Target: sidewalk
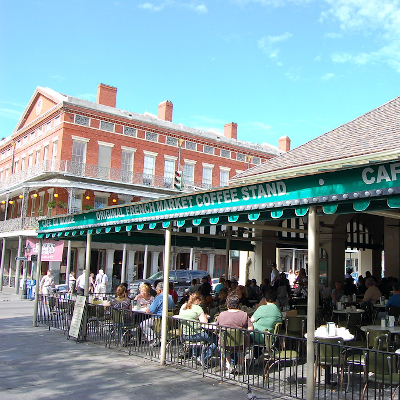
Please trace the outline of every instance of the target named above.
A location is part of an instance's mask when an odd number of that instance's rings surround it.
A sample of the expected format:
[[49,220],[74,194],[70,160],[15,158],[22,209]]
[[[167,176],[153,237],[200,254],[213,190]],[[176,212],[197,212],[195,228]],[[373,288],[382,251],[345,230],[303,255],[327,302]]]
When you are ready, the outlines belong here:
[[[119,400],[124,399],[147,400],[171,399],[182,400],[248,400],[247,389],[233,385],[170,367],[162,367],[158,363],[134,356],[128,356],[122,352],[89,342],[77,343],[73,340],[68,340],[61,331],[49,330],[43,326],[33,328],[33,301],[21,300],[19,295],[15,295],[13,289],[4,286],[0,296],[0,400],[73,399],[97,399]],[[285,399],[274,393],[255,393],[259,399]]]

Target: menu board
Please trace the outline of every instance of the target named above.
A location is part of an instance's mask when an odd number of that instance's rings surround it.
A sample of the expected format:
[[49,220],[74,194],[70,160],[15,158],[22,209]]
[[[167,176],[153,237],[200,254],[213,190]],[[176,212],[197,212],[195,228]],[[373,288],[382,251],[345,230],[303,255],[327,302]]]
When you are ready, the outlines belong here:
[[73,337],[79,339],[79,337],[81,329],[82,321],[84,314],[86,302],[86,296],[82,296],[78,295],[75,304],[72,318],[69,330],[69,334],[68,335],[69,337]]

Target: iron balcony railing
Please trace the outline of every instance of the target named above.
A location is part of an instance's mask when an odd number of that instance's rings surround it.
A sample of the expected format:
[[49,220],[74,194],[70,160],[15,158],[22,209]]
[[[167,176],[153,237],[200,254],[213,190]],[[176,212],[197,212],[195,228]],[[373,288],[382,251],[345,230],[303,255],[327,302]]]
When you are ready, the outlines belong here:
[[47,217],[45,216],[41,216],[37,217],[25,217],[13,218],[1,221],[0,222],[0,232],[10,232],[22,230],[35,230],[39,229],[39,225],[38,221]]
[[[52,174],[61,174],[64,176],[78,177],[92,179],[97,179],[114,183],[125,183],[129,185],[134,185],[145,186],[153,188],[174,189],[174,178],[143,173],[131,172],[120,169],[103,167],[96,165],[64,160],[47,160],[26,168],[22,171],[12,174],[1,180],[0,185],[0,189],[7,189],[11,186]],[[209,189],[210,185],[183,179],[182,184],[182,191],[189,191],[194,189]]]

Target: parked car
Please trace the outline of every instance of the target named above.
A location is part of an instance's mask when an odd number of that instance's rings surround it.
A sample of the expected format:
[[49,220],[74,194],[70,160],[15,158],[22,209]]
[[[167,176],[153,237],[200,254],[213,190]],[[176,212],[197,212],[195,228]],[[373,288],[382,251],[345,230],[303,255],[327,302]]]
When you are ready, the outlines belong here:
[[[207,271],[193,270],[173,270],[169,272],[169,281],[174,283],[174,287],[177,293],[179,298],[181,298],[190,285],[191,281],[195,278],[200,280],[207,275]],[[160,271],[145,279],[136,280],[130,284],[129,288],[130,290],[130,294],[134,296],[139,292],[139,288],[140,284],[144,282],[148,282],[152,285],[157,280],[163,280],[163,273],[164,272]]]

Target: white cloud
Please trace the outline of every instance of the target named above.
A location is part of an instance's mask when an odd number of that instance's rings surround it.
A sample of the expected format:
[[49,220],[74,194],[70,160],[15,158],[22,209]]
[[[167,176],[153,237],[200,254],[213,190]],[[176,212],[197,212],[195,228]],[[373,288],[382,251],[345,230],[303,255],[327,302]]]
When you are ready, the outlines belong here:
[[287,32],[283,34],[278,36],[265,36],[258,40],[258,47],[272,59],[276,59],[277,58],[280,51],[280,48],[276,46],[276,43],[284,42],[285,41],[292,37],[292,33]]
[[333,73],[328,73],[324,75],[321,78],[321,80],[325,81],[333,79],[335,76],[335,74]]
[[152,3],[148,2],[142,3],[137,7],[154,12],[158,12],[163,10],[167,7],[175,6],[176,7],[183,7],[188,9],[194,11],[199,14],[204,14],[208,12],[206,5],[197,1],[193,2],[186,2],[171,0],[164,0],[164,1]]
[[0,116],[18,121],[21,116],[21,111],[13,110],[15,109],[5,108],[0,108]]
[[324,35],[325,38],[336,39],[341,38],[344,36],[341,34],[333,32],[329,32]]
[[239,125],[245,127],[246,127],[254,129],[255,128],[259,130],[266,131],[268,131],[272,129],[272,127],[261,122],[254,121],[254,122],[243,123]]
[[314,2],[314,0],[232,0],[233,2],[242,6],[253,3],[268,7],[282,7],[288,4],[305,5]]

